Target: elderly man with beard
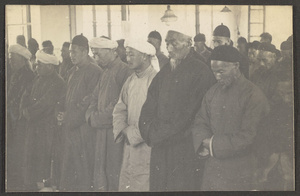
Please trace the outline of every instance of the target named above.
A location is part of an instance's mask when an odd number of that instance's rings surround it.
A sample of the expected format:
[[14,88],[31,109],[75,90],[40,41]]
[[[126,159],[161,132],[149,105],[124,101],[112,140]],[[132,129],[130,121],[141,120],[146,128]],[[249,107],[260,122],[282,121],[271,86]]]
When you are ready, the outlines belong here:
[[121,89],[128,76],[132,73],[126,64],[121,60],[116,51],[119,44],[115,41],[104,38],[93,38],[89,43],[91,49],[98,64],[102,66],[104,70],[102,76],[93,92],[90,105],[86,113],[86,120],[92,128],[96,128],[96,137],[94,169],[94,191],[118,191],[119,175],[121,166],[123,150],[123,143],[116,144],[114,141],[113,128],[113,117],[112,115],[114,107],[118,100]]
[[96,133],[94,128],[90,127],[86,121],[85,114],[90,104],[92,93],[102,75],[102,69],[97,65],[92,62],[94,62],[88,54],[89,50],[88,39],[82,35],[78,35],[73,38],[71,45],[71,59],[74,66],[70,71],[70,75],[67,81],[67,89],[64,107],[65,113],[58,118],[62,121],[62,128],[65,135],[63,139],[64,147],[62,165],[62,170],[59,191],[92,191],[92,186],[93,167],[94,159],[94,149],[95,151],[94,141]]
[[195,117],[196,112],[200,107],[202,98],[207,90],[216,82],[212,73],[206,64],[196,59],[191,52],[191,36],[186,35],[177,31],[169,30],[165,39],[170,59],[170,63],[163,67],[153,80],[149,88],[146,101],[142,109],[139,121],[139,126],[142,137],[149,146],[152,147],[150,165],[150,191],[197,190],[199,181],[197,178],[201,175],[202,167],[197,161],[192,145],[192,134],[188,130]]
[[239,52],[234,48],[230,46],[219,46],[212,51],[211,60],[211,68],[218,82],[205,95],[202,102],[201,108],[197,114],[195,121],[191,129],[193,133],[193,137],[195,152],[201,157],[208,157],[204,168],[204,172],[201,190],[208,191],[244,191],[252,189],[252,177],[254,170],[254,158],[252,150],[253,144],[258,133],[258,126],[260,122],[267,114],[269,110],[268,102],[261,90],[243,76],[239,69]]
[[24,157],[24,182],[26,191],[38,191],[37,183],[47,179],[51,176],[51,160],[52,150],[55,144],[55,133],[56,129],[55,127],[57,123],[55,115],[55,110],[57,103],[61,98],[64,93],[65,88],[65,84],[62,78],[57,74],[55,70],[59,63],[57,58],[53,55],[48,54],[40,50],[36,54],[37,62],[37,66],[36,70],[38,75],[36,77],[33,82],[32,88],[27,91],[23,94],[20,107],[22,112],[22,114],[27,121],[27,125],[24,150],[25,150]]

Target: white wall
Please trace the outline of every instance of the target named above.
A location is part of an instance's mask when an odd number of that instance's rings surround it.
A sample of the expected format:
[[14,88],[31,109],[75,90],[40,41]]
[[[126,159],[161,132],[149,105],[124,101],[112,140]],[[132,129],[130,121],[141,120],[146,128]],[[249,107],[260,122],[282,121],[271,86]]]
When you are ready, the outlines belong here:
[[[69,15],[69,11],[68,6],[64,5],[50,5],[52,6],[46,5],[48,6],[41,6],[41,33],[41,40],[43,41],[48,40],[52,41],[53,44],[55,49],[55,55],[60,58],[60,50],[62,46],[62,44],[66,41],[70,41]],[[41,41],[39,44],[40,44],[41,47]]]
[[41,22],[41,7],[37,5],[32,5],[31,7],[30,5],[31,13],[31,18],[32,38],[37,39],[35,40],[39,43],[40,49],[41,47],[42,39]]
[[[171,5],[171,9],[178,18],[177,22],[172,23],[168,26],[160,20],[167,8],[167,5],[129,5],[130,12],[128,21],[121,21],[121,5],[111,6],[113,27],[112,30],[112,39],[119,39],[133,36],[137,38],[147,39],[149,32],[155,30],[159,31],[164,39],[168,30],[173,29],[179,29],[195,37],[195,5]],[[69,9],[67,5],[46,5],[48,6],[31,5],[32,37],[36,39],[41,46],[42,41],[49,40],[53,42],[56,53],[60,55],[59,51],[63,43],[71,40],[69,24]],[[239,36],[237,34],[237,26],[239,27],[240,35],[246,38],[248,37],[248,6],[236,6],[230,5],[226,6],[233,12],[225,13],[219,12],[223,9],[224,5],[199,5],[200,32],[206,34],[207,46],[211,45],[212,32],[214,28],[222,23],[228,26],[231,32],[231,37],[235,44]],[[292,34],[292,6],[266,6],[266,27],[265,31],[273,34],[273,43],[278,49],[283,41]],[[92,5],[82,6],[78,5],[76,8],[76,34],[83,33],[89,40],[93,37],[92,14]],[[103,35],[107,35],[107,5],[96,5],[97,17],[97,36]],[[18,14],[22,16],[22,7],[15,5],[7,5],[7,20],[14,24]],[[11,27],[8,38],[10,44],[15,43],[15,34],[21,34],[22,29],[14,34],[13,28],[23,28],[21,27]],[[167,54],[164,41],[162,43],[162,51]],[[13,13],[13,17],[9,16]]]
[[266,27],[265,31],[270,33],[272,35],[273,39],[272,43],[276,46],[277,49],[280,49],[280,44],[284,41],[291,35],[293,34],[293,27],[292,6],[266,6]]

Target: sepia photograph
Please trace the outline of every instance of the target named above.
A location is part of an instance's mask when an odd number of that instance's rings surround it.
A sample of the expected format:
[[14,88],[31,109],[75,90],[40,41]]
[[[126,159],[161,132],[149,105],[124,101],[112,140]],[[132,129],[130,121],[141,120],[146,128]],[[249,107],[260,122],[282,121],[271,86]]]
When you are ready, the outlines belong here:
[[293,5],[224,5],[178,4],[68,5],[6,5],[5,7],[5,108],[5,192],[144,192],[205,191],[295,191],[294,76]]

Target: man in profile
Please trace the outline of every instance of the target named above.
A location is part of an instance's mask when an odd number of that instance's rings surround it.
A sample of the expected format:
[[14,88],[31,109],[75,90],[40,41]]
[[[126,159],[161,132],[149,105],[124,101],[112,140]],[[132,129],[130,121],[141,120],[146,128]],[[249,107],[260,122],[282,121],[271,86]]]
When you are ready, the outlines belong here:
[[54,158],[53,154],[53,150],[56,144],[56,140],[60,139],[56,135],[56,131],[55,126],[57,123],[55,115],[55,111],[57,104],[65,92],[65,83],[55,70],[59,63],[57,57],[46,53],[41,50],[39,50],[36,54],[38,64],[36,69],[37,75],[33,81],[32,87],[25,91],[22,97],[20,106],[21,114],[26,120],[27,124],[26,129],[24,152],[24,182],[26,191],[38,191],[37,183],[47,180],[47,183],[51,183],[51,185],[57,185],[53,181],[53,166],[52,162]]
[[19,109],[22,95],[26,89],[30,87],[35,76],[32,70],[31,65],[29,61],[32,55],[28,49],[23,46],[19,44],[11,45],[8,50],[9,54],[9,65],[10,69],[8,68],[7,78],[8,82],[7,87],[7,150],[7,190],[23,190],[22,162],[23,155],[24,149],[24,141],[25,133],[24,129],[26,122],[24,118],[20,118],[20,113]]
[[149,88],[146,101],[142,108],[139,123],[140,132],[142,137],[148,145],[152,148],[150,164],[150,191],[198,190],[199,186],[199,180],[202,171],[201,163],[197,162],[195,154],[192,147],[192,135],[188,130],[195,116],[196,112],[200,107],[202,98],[207,90],[216,82],[212,73],[206,64],[196,59],[191,51],[192,37],[177,31],[169,30],[165,39],[170,58],[170,62],[160,70],[153,80]]
[[67,81],[68,75],[69,70],[74,66],[71,60],[69,46],[70,48],[70,43],[68,42],[64,42],[62,46],[62,47],[61,51],[62,61],[59,66],[59,73],[62,78],[66,81]]
[[272,35],[270,33],[266,32],[262,33],[260,36],[261,37],[260,42],[263,43],[267,43],[271,44],[272,40]]
[[209,65],[210,61],[209,60],[211,53],[211,48],[207,47],[205,43],[206,42],[206,38],[204,34],[201,33],[197,34],[194,38],[194,47],[196,52],[203,57],[204,62]]
[[152,44],[155,47],[156,51],[156,55],[158,59],[159,64],[159,68],[161,69],[167,64],[169,60],[167,56],[164,55],[161,51],[161,46],[162,38],[159,32],[157,31],[153,31],[149,33],[148,38],[148,42]]
[[237,41],[237,48],[240,53],[245,57],[248,57],[248,45],[247,40],[243,37],[239,37]]
[[102,69],[92,61],[90,56],[88,55],[89,51],[88,39],[82,35],[78,35],[73,38],[71,45],[71,59],[74,66],[70,71],[70,75],[68,79],[66,97],[64,106],[65,108],[65,112],[62,116],[63,122],[62,128],[65,135],[63,139],[64,146],[62,166],[61,180],[59,190],[62,191],[92,191],[92,185],[93,167],[94,159],[94,148],[95,129],[91,127],[86,123],[85,116],[86,111],[90,103],[92,93],[101,77]]
[[117,191],[119,186],[119,175],[122,161],[123,147],[123,143],[116,144],[114,141],[113,128],[113,118],[112,114],[114,107],[118,100],[121,89],[128,76],[132,73],[128,66],[121,60],[116,51],[119,44],[115,41],[104,38],[93,38],[89,43],[97,64],[102,66],[103,70],[102,76],[92,94],[90,104],[85,114],[86,120],[90,126],[96,129],[96,133],[94,169],[93,179],[94,183],[94,191]]
[[126,46],[128,65],[130,69],[134,70],[134,72],[126,81],[121,91],[119,100],[114,109],[113,116],[114,134],[115,142],[118,143],[124,144],[123,158],[120,176],[119,191],[149,191],[150,160],[151,148],[146,144],[141,135],[138,125],[139,118],[141,109],[146,99],[148,88],[157,72],[152,66],[151,61],[156,52],[153,46],[145,41],[135,40],[126,41]]

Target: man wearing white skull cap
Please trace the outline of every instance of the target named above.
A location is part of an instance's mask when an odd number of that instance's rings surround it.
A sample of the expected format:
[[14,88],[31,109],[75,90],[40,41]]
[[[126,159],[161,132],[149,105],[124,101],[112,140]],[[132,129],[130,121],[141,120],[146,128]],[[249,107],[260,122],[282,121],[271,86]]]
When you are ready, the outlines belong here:
[[7,78],[8,82],[7,87],[7,150],[8,154],[7,159],[8,166],[7,171],[7,187],[9,191],[10,189],[17,190],[21,190],[22,188],[21,164],[22,162],[21,158],[23,154],[24,140],[24,123],[23,119],[19,119],[19,109],[21,97],[27,87],[31,85],[34,75],[29,60],[31,56],[30,51],[26,48],[18,44],[9,47],[8,51],[9,53],[9,61],[7,69]]
[[125,40],[125,47],[129,47],[139,51],[140,52],[148,55],[152,58],[150,58],[151,62],[151,66],[158,72],[160,70],[158,58],[156,56],[156,50],[154,46],[148,42],[147,42],[143,40],[139,40],[129,39],[130,40]]
[[201,176],[203,171],[203,162],[197,158],[193,150],[192,141],[192,136],[189,128],[194,119],[195,115],[201,104],[201,101],[205,93],[215,82],[213,74],[207,65],[201,61],[197,60],[191,52],[191,36],[185,34],[178,31],[169,30],[165,40],[170,59],[169,64],[165,65],[155,77],[152,82],[149,88],[146,101],[142,108],[139,120],[139,127],[142,137],[151,148],[152,146],[150,166],[150,191],[171,191],[178,190],[182,191],[187,190],[198,190]]
[[151,63],[152,56],[156,52],[154,47],[145,41],[131,41],[126,43],[126,52],[129,68],[135,71],[126,81],[121,91],[119,100],[115,107],[113,114],[113,131],[116,144],[117,143],[123,143],[125,140],[123,158],[120,176],[119,187],[119,191],[149,191],[150,160],[151,149],[145,142],[141,136],[138,124],[139,117],[141,109],[146,99],[148,88],[157,72],[153,67]]
[[20,107],[22,117],[26,119],[27,123],[26,129],[24,152],[24,179],[25,191],[38,191],[37,182],[43,182],[43,180],[47,180],[51,175],[51,158],[53,146],[59,138],[55,138],[55,134],[57,122],[55,116],[55,110],[65,91],[65,85],[64,81],[55,70],[58,65],[58,60],[56,56],[48,54],[41,50],[36,53],[37,67],[36,69],[37,75],[33,81],[32,87],[26,90],[22,97]]
[[118,45],[116,41],[101,37],[91,39],[89,43],[95,59],[99,66],[103,67],[103,73],[101,79],[94,90],[91,98],[91,102],[86,113],[86,120],[89,124],[91,126],[97,130],[96,134],[95,155],[94,165],[93,186],[94,191],[118,191],[119,176],[122,159],[123,149],[123,143],[116,144],[113,137],[112,114],[114,107],[118,100],[120,92],[125,81],[132,72],[128,67],[118,56],[116,50]]

